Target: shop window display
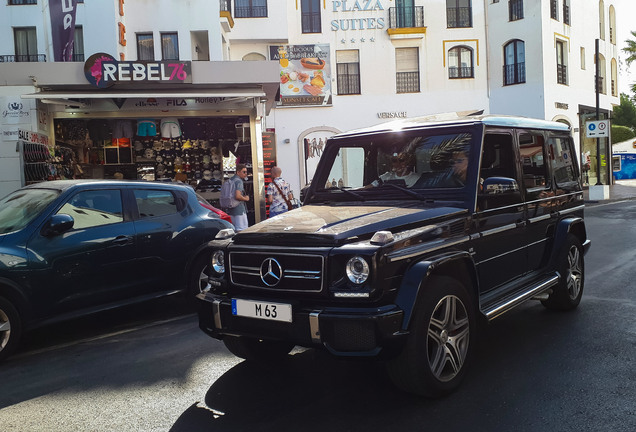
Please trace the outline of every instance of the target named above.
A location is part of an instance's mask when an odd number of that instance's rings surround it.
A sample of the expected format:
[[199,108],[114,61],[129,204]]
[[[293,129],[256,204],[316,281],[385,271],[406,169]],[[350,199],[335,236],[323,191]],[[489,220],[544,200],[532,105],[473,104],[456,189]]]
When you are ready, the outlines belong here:
[[[245,182],[245,192],[253,196],[251,147],[248,117],[168,117],[164,118],[118,119],[55,119],[55,142],[64,146],[74,155],[83,171],[82,178],[114,178],[115,173],[122,173],[126,179],[138,179],[152,181],[180,181],[191,185],[213,205],[218,204],[222,182],[234,174],[236,163],[246,163],[250,174]],[[254,224],[254,204],[252,200],[248,204],[248,219]]]

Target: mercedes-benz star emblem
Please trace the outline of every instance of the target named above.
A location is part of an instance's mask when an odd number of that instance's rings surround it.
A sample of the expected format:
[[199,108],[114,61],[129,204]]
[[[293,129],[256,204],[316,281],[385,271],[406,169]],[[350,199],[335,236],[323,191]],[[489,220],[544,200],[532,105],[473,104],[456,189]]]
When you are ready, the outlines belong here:
[[260,273],[261,279],[265,285],[272,287],[278,284],[282,278],[283,272],[282,268],[280,264],[276,259],[272,258],[266,258],[262,263],[260,267]]

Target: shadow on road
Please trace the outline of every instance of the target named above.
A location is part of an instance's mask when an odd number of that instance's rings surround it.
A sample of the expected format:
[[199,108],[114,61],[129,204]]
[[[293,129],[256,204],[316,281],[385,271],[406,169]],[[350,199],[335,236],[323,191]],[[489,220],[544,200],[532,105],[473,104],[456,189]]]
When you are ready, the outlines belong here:
[[215,381],[201,402],[192,404],[173,425],[171,432],[222,431],[314,431],[403,430],[452,431],[459,430],[482,431],[507,430],[525,431],[548,430],[573,430],[565,424],[555,425],[551,419],[579,415],[582,409],[597,411],[595,421],[601,424],[606,413],[596,406],[588,407],[587,398],[596,399],[591,390],[598,384],[588,379],[596,373],[596,365],[590,363],[589,344],[597,330],[580,326],[585,314],[592,315],[591,309],[566,313],[549,312],[536,303],[531,303],[492,323],[483,330],[473,366],[459,391],[444,398],[435,400],[413,397],[394,388],[380,362],[337,360],[321,352],[309,350],[291,356],[281,363],[268,367],[243,361]]
[[[67,390],[82,390],[103,387],[111,388],[124,387],[134,383],[149,384],[167,379],[184,380],[193,363],[200,357],[209,354],[213,346],[198,328],[198,321],[190,306],[183,299],[167,298],[109,311],[41,328],[25,334],[23,342],[17,353],[0,364],[0,409],[15,404],[49,394]],[[145,345],[143,351],[138,350],[141,342]]]

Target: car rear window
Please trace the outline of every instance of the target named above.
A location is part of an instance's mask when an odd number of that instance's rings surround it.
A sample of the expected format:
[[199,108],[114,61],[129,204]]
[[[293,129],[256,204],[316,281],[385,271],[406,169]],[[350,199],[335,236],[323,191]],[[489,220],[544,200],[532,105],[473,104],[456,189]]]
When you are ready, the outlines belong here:
[[179,210],[177,201],[171,191],[163,190],[134,190],[134,194],[137,204],[139,215],[142,218],[162,216],[177,213]]

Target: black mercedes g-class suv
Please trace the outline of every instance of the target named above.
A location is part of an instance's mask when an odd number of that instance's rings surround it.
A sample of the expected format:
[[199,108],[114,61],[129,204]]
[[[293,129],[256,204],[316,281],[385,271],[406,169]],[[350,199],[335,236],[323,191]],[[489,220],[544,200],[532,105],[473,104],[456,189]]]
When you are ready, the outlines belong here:
[[210,279],[211,290],[198,296],[200,328],[209,335],[222,340],[232,353],[247,360],[264,361],[286,356],[295,345],[324,349],[337,356],[386,358],[389,375],[397,386],[412,393],[435,397],[456,389],[465,374],[474,346],[478,319],[491,320],[527,300],[539,299],[546,308],[566,310],[578,307],[584,284],[584,254],[590,246],[583,218],[584,204],[573,142],[567,124],[509,116],[479,116],[442,120],[438,117],[403,120],[334,136],[328,141],[302,207],[257,224],[235,235],[231,230],[222,230],[211,243],[213,275]]

